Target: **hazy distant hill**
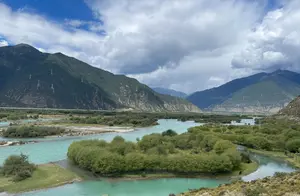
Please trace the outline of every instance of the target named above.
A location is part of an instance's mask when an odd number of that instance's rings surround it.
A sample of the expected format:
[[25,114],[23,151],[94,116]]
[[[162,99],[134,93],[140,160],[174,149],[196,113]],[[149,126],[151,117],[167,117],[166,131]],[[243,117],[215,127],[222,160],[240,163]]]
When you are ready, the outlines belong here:
[[155,88],[151,88],[158,93],[166,95],[169,95],[177,97],[184,98],[188,95],[182,92],[171,89],[156,87]]
[[108,109],[129,108],[146,111],[180,111],[182,112],[191,111],[195,112],[200,111],[197,107],[185,100],[157,93],[147,86],[138,82],[136,79],[129,78],[123,75],[115,75],[111,73],[91,66],[83,62],[60,53],[50,54],[46,53],[42,53],[36,49],[26,44],[21,44],[14,46],[0,47],[0,106],[35,107],[64,108],[103,109]]
[[195,93],[187,97],[187,99],[202,109],[207,109],[215,111],[240,112],[260,112],[275,113],[285,106],[298,95],[300,95],[300,74],[289,71],[278,70],[272,73],[260,73],[247,77],[234,80],[219,87]]

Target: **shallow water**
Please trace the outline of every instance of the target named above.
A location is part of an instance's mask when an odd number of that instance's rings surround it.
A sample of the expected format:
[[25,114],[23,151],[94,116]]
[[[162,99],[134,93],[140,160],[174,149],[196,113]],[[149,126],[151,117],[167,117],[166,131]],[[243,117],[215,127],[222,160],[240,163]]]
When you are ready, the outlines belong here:
[[156,133],[160,133],[168,129],[172,129],[178,133],[186,132],[188,128],[196,126],[201,124],[190,121],[185,122],[181,122],[176,120],[158,120],[159,125],[151,127],[143,128],[139,128],[132,132],[124,133],[105,133],[97,135],[84,136],[78,137],[71,137],[40,139],[29,139],[32,140],[37,140],[44,141],[39,143],[5,147],[0,148],[0,165],[3,164],[4,160],[9,156],[13,154],[18,154],[22,153],[28,155],[30,160],[35,163],[38,164],[53,162],[66,159],[67,150],[70,144],[75,141],[90,139],[103,139],[107,141],[111,141],[115,136],[119,135],[123,137],[129,141],[136,141],[137,138],[140,138],[147,134]]
[[[188,191],[190,189],[198,189],[202,187],[212,188],[225,183],[230,183],[230,179],[213,179],[205,178],[199,179],[177,178],[172,179],[143,180],[131,181],[125,181],[109,182],[108,180],[96,181],[88,181],[71,184],[51,189],[40,191],[21,194],[21,196],[64,196],[68,195],[77,196],[100,196],[106,194],[110,196],[153,196],[151,195],[160,196],[167,196],[171,193],[177,194]],[[249,181],[274,175],[275,172],[293,172],[294,170],[291,166],[287,164],[282,161],[276,160],[263,156],[259,155],[255,155],[257,160],[260,162],[260,166],[257,171],[249,175],[242,178],[245,181]]]
[[110,196],[167,196],[171,193],[178,193],[186,191],[189,189],[193,189],[201,187],[215,187],[224,182],[221,181],[208,179],[181,179],[177,178],[175,179],[168,179],[133,181],[116,182],[98,181],[94,181],[78,183],[68,185],[61,187],[56,188],[38,192],[22,194],[22,196],[64,196],[68,195],[77,196],[101,196],[107,194]]
[[[225,179],[221,180],[205,178],[199,179],[175,178],[173,179],[141,180],[133,181],[123,181],[111,182],[106,180],[96,181],[86,181],[40,191],[25,193],[19,195],[26,196],[94,196],[100,196],[107,194],[110,196],[167,196],[171,193],[176,194],[187,191],[190,189],[197,189],[203,187],[216,187],[220,184],[229,183],[230,181]],[[52,138],[40,143],[0,148],[0,165],[9,155],[23,153],[29,155],[31,161],[38,164],[41,163],[53,162],[66,159],[66,155],[68,147],[73,141],[77,141],[85,139],[104,139],[108,141],[112,140],[117,135],[123,136],[126,140],[135,141],[138,137],[140,138],[144,135],[154,133],[160,133],[168,129],[172,129],[179,133],[186,132],[188,128],[199,124],[192,122],[180,122],[176,120],[159,120],[159,125],[152,127],[137,129],[136,131],[127,133],[106,133],[97,135],[78,137]],[[248,181],[274,175],[275,172],[291,172],[295,170],[292,167],[282,161],[271,159],[267,157],[259,155],[252,155],[259,161],[260,165],[257,171],[247,176],[243,177],[243,180]]]

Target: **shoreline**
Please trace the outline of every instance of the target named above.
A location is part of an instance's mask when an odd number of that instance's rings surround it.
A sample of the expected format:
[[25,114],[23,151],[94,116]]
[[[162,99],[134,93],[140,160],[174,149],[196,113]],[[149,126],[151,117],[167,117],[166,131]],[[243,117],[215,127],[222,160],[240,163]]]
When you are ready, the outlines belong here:
[[247,150],[253,153],[255,153],[269,157],[282,160],[286,162],[292,166],[298,169],[300,168],[300,158],[299,156],[299,161],[295,160],[295,157],[290,157],[284,154],[284,152],[276,151],[269,151],[259,150],[248,148],[247,149]]
[[[47,142],[47,140],[42,141],[44,140],[35,141],[34,139],[48,139],[63,138],[67,138],[84,136],[88,136],[101,134],[110,133],[127,133],[137,131],[140,127],[135,128],[129,127],[112,127],[104,126],[100,127],[94,126],[85,126],[83,127],[79,126],[65,127],[57,125],[55,126],[50,126],[53,127],[58,127],[62,128],[69,129],[67,132],[67,129],[63,135],[55,135],[42,137],[22,138],[15,137],[15,138],[8,138],[4,137],[2,138],[8,139],[8,140],[6,140],[0,141],[0,148],[2,147],[17,146],[19,145],[34,144],[42,142]],[[21,141],[24,139],[32,139],[32,141]],[[16,140],[14,141],[9,141],[9,140],[10,139]],[[70,128],[75,128],[73,129]]]
[[247,170],[249,171],[245,170],[239,176],[238,172],[241,170],[236,170],[230,173],[216,174],[217,175],[206,173],[192,175],[194,174],[183,174],[163,173],[146,173],[144,177],[143,175],[145,174],[125,174],[119,177],[105,177],[101,176],[97,177],[100,179],[104,179],[112,181],[125,181],[146,180],[153,180],[167,178],[178,178],[199,179],[213,179],[222,180],[227,179],[232,180],[241,178],[255,172],[259,167],[259,163],[255,162],[250,163],[254,165],[253,169]]
[[27,192],[31,192],[49,189],[49,188],[53,188],[75,183],[76,182],[81,182],[83,179],[75,173],[60,166],[56,164],[50,163],[38,165],[37,170],[33,173],[32,177],[26,179],[22,181],[16,182],[12,182],[10,178],[4,177],[0,177],[0,182],[3,182],[0,185],[0,193],[5,193],[9,195],[14,194],[18,194]]

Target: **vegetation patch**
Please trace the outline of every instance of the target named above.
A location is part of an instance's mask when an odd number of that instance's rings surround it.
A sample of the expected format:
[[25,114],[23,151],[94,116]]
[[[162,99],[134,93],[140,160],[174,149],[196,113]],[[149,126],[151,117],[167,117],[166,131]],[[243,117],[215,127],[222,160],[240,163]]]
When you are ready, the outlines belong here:
[[259,121],[257,126],[236,126],[228,125],[230,126],[212,124],[203,126],[194,127],[189,129],[189,132],[201,132],[211,136],[221,138],[225,140],[228,140],[236,144],[248,147],[248,148],[273,153],[280,153],[284,155],[280,158],[286,158],[293,162],[294,165],[300,165],[300,126],[297,122],[281,119],[266,118]]
[[20,156],[14,155],[11,156],[6,159],[4,163],[3,167],[0,167],[0,172],[2,176],[7,177],[11,177],[14,182],[16,182],[24,180],[31,177],[33,172],[35,171],[36,167],[34,164],[29,163],[28,158],[26,155],[21,154]]
[[12,177],[10,177],[0,176],[0,192],[3,191],[10,193],[17,193],[30,191],[60,186],[64,184],[71,183],[75,181],[79,181],[80,179],[77,175],[61,167],[54,164],[48,164],[44,165],[41,165],[37,166],[35,171],[32,174],[32,176],[26,179],[21,181],[15,182]]
[[64,129],[56,127],[51,127],[33,126],[21,126],[19,127],[10,127],[2,132],[2,136],[4,137],[11,138],[32,138],[50,136],[63,134],[65,131]]
[[[153,134],[145,136],[136,143],[131,142],[127,142],[120,136],[115,137],[110,144],[105,141],[93,140],[75,142],[68,148],[68,156],[75,164],[84,169],[86,169],[102,176],[121,176],[127,174],[170,173],[178,175],[195,176],[202,174],[216,175],[219,174],[229,174],[242,168],[243,157],[232,142],[198,132],[191,132],[178,135],[173,130],[169,130],[161,134]],[[250,163],[248,158],[244,163]]]
[[264,195],[269,196],[299,195],[300,191],[300,172],[296,172],[291,174],[281,173],[276,173],[274,177],[269,177],[262,179],[249,182],[238,181],[231,184],[220,185],[218,188],[211,189],[207,188],[202,188],[198,190],[190,191],[191,192],[181,194],[181,196],[218,196],[222,195],[245,196],[260,196]]

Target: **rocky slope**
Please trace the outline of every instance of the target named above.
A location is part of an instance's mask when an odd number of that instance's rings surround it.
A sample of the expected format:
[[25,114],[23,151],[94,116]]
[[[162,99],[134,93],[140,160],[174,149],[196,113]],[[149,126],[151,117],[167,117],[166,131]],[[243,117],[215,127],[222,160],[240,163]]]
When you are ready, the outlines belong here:
[[300,94],[300,74],[289,71],[278,70],[272,73],[261,73],[241,79],[234,80],[219,87],[200,92],[197,92],[188,97],[187,99],[202,109],[215,111],[216,112],[240,112],[263,113],[276,113],[288,104],[293,99]]
[[157,88],[152,88],[155,92],[166,95],[169,95],[177,97],[184,98],[188,95],[182,92],[171,89],[156,87]]
[[280,110],[278,114],[281,115],[293,117],[300,118],[300,96],[298,96],[298,97],[291,101],[286,107],[281,110]]
[[160,94],[155,92],[147,86],[138,82],[137,80],[121,75],[115,75],[109,72],[96,68],[76,59],[60,53],[50,54],[46,53],[42,53],[36,49],[26,44],[21,44],[14,46],[0,47],[0,107],[29,107],[52,108],[69,108],[92,109],[102,109],[106,110],[115,109],[130,109],[146,111],[199,112],[200,110],[195,106],[187,101],[182,99]]
[[181,194],[181,196],[300,196],[300,173],[297,172],[292,174],[287,174],[279,173],[274,177],[270,177],[250,182],[244,182],[240,181],[227,185],[222,185],[217,188],[213,189],[206,189],[204,188],[199,190],[195,190],[188,193]]

